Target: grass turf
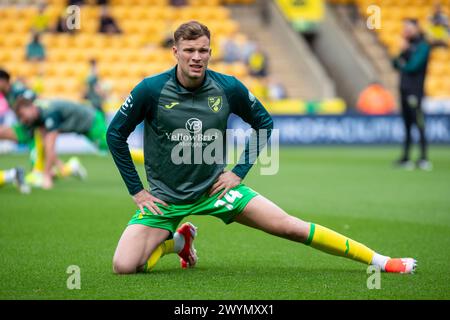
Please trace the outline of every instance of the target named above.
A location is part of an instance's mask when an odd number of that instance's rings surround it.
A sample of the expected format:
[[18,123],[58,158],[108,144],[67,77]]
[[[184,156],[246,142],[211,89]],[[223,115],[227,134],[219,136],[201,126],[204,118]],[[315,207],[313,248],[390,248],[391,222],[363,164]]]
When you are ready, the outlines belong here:
[[[443,147],[433,147],[430,154],[435,167],[432,172],[394,170],[390,163],[399,154],[397,147],[372,148],[285,148],[281,150],[279,174],[272,176],[260,176],[256,166],[244,181],[293,215],[327,226],[367,245],[383,254],[394,256],[412,256],[419,260],[418,274],[412,275],[381,274],[381,289],[368,290],[366,266],[346,259],[327,255],[302,245],[283,240],[237,224],[226,226],[220,221],[210,217],[191,217],[200,230],[196,244],[200,259],[196,269],[180,270],[177,255],[163,257],[152,274],[117,276],[111,273],[112,256],[119,237],[135,208],[110,157],[80,156],[89,171],[88,181],[81,182],[73,178],[57,182],[53,191],[33,190],[32,195],[22,196],[11,186],[4,186],[0,191],[0,299],[450,299],[450,149]],[[67,290],[68,265],[78,265],[81,270],[81,290]],[[21,164],[27,166],[27,157],[19,155],[1,155],[1,169]]]

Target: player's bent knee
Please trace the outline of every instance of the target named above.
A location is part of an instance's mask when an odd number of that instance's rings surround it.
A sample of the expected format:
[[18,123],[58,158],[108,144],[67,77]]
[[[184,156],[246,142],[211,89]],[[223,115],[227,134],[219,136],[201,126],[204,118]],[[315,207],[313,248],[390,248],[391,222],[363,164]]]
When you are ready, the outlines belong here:
[[116,274],[132,274],[136,273],[137,269],[137,266],[128,262],[116,259],[114,260],[113,261],[113,272]]
[[309,225],[303,221],[294,217],[290,216],[284,221],[283,226],[283,236],[288,239],[299,242],[304,242],[307,240],[309,232]]

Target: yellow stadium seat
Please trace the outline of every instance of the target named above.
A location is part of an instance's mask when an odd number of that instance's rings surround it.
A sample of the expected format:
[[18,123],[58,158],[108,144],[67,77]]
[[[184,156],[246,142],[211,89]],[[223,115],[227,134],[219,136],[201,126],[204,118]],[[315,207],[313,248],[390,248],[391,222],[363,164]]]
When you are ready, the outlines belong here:
[[114,40],[113,39],[117,36],[115,35],[95,34],[93,38],[93,43],[91,47],[105,50],[111,46]]
[[46,60],[52,62],[56,62],[65,61],[68,59],[66,49],[61,49],[58,47],[48,48],[47,53]]
[[436,49],[432,50],[431,55],[432,59],[435,59],[441,61],[449,61],[450,59],[450,50],[447,48],[434,48]]
[[222,7],[216,7],[212,9],[209,9],[209,14],[211,18],[212,19],[223,20],[230,19],[230,12],[228,8]]
[[41,40],[42,44],[46,47],[47,51],[57,47],[58,43],[57,45],[58,40],[55,34],[51,33],[48,32],[41,35]]
[[115,64],[103,63],[103,60],[99,65],[99,73],[102,78],[121,77],[122,77],[126,76],[127,70],[126,72],[126,67],[120,64]]
[[10,57],[9,61],[12,62],[16,62],[21,63],[26,62],[26,54],[24,49],[18,47],[16,48],[11,48],[8,50],[10,53]]
[[[0,38],[0,61],[11,65],[16,74],[22,76],[34,76],[40,68],[44,71],[45,85],[44,93],[54,95],[79,98],[80,91],[87,73],[89,59],[94,58],[98,60],[99,72],[102,80],[115,82],[112,89],[113,94],[127,94],[143,77],[172,68],[175,62],[170,49],[163,49],[160,45],[165,37],[171,36],[178,25],[192,19],[199,20],[208,25],[216,36],[234,34],[238,29],[238,24],[230,18],[230,9],[221,6],[223,0],[190,0],[188,6],[174,7],[169,5],[169,0],[110,0],[110,11],[124,33],[120,35],[108,36],[98,34],[100,9],[95,0],[87,0],[87,4],[81,8],[81,28],[74,35],[46,33],[41,39],[47,50],[47,61],[39,64],[24,63],[25,47],[30,40],[30,25],[37,12],[36,7],[31,6],[24,9],[8,8],[0,10],[0,24],[3,34]],[[46,13],[51,19],[52,28],[57,17],[65,13],[67,0],[47,0]],[[219,65],[219,69],[239,77],[246,77],[248,73],[246,66],[240,63],[229,65]],[[253,3],[251,0],[232,0],[228,2],[243,3]],[[216,56],[219,47],[213,44]]]
[[12,60],[13,53],[9,50],[2,49],[1,51],[0,49],[0,65],[6,64],[10,61]]
[[428,76],[437,77],[439,77],[446,74],[446,64],[442,62],[434,60],[431,60],[428,66],[427,73]]
[[67,93],[77,93],[81,95],[81,90],[83,86],[83,84],[77,79],[66,79],[68,80],[64,81],[64,91]]
[[306,113],[306,106],[304,102],[300,100],[294,99],[285,99],[287,100],[274,101],[266,104],[270,113],[277,114],[302,114]]
[[81,16],[82,20],[86,21],[87,20],[98,20],[100,16],[100,8],[96,6],[83,6],[81,9]]
[[58,68],[57,64],[50,62],[46,62],[46,63],[43,68],[43,72],[46,78],[51,77],[56,77],[58,74]]
[[57,47],[67,49],[75,46],[76,39],[76,35],[63,33],[62,34],[58,34],[56,35],[57,39],[56,44]]
[[122,44],[125,36],[120,34],[121,35],[114,35],[108,36],[108,40],[106,41],[100,41],[100,44],[97,43],[97,41],[101,35],[96,34],[93,39],[95,44],[91,47],[102,47],[103,44],[103,50],[105,51],[109,51],[114,50],[112,51],[122,50],[123,48]]
[[120,57],[117,59],[123,63],[127,64],[140,63],[145,61],[145,58],[142,53],[141,50],[131,49],[126,49],[128,50],[124,50],[120,51]]
[[14,21],[12,24],[13,31],[15,35],[20,35],[31,34],[32,31],[31,20],[26,20],[24,21]]
[[95,45],[95,36],[91,34],[83,33],[85,34],[79,34],[75,36],[75,47],[78,48],[82,49],[92,47]]
[[79,62],[75,62],[68,64],[66,64],[63,69],[65,73],[65,76],[74,79],[78,79],[80,78],[87,73],[88,67],[88,63],[84,61],[77,61]]
[[27,44],[31,39],[31,35],[22,35],[6,34],[6,35],[3,39],[3,47],[6,48],[22,48],[25,52],[25,48]]
[[155,14],[155,18],[165,20],[165,22],[175,20],[176,18],[176,13],[178,10],[178,9],[171,7],[153,7],[151,11],[151,12]]
[[62,78],[64,74],[61,70],[61,62],[49,62],[51,63],[47,63],[44,68],[45,76],[48,77],[58,78]]
[[45,1],[49,4],[51,4],[53,6],[62,6],[67,4],[67,1],[63,0],[49,0]]
[[[62,14],[63,14],[66,8],[62,6],[57,6],[51,5],[53,6],[48,6],[45,11],[45,14],[49,16],[49,18],[52,22],[56,22],[57,17],[58,17]],[[53,25],[52,23],[51,25]]]
[[111,63],[115,63],[117,64],[121,59],[123,55],[123,52],[121,52],[113,50],[105,50],[101,55],[99,58],[99,61],[110,64]]
[[131,19],[133,19],[142,22],[152,21],[152,18],[153,20],[155,16],[152,11],[152,7],[144,6],[140,6],[138,7],[134,7],[133,12]]
[[329,99],[322,101],[318,114],[343,114],[346,110],[346,106],[345,101],[339,98],[331,98],[333,99]]
[[32,18],[36,13],[36,8],[32,6],[25,6],[23,7],[17,7],[15,11],[14,12],[13,16],[16,20],[17,21],[24,21],[31,20]]
[[83,49],[74,48],[70,50],[68,56],[68,61],[74,64],[81,63],[87,63],[87,62],[89,58],[85,50]]
[[1,65],[1,67],[5,67],[8,71],[13,79],[16,79],[24,76],[23,74],[24,64],[23,62],[17,63],[19,62],[11,62],[11,61],[6,65]]
[[123,21],[132,18],[132,16],[129,10],[126,9],[128,8],[121,6],[117,5],[111,7],[110,10],[111,15],[118,21]]
[[141,34],[133,34],[135,35],[130,35],[124,38],[123,41],[123,46],[129,48],[140,48],[147,44],[145,35]]
[[142,24],[140,21],[134,20],[127,20],[125,21],[121,21],[120,26],[125,33],[129,34],[133,34],[140,33],[142,28]]
[[82,19],[81,21],[79,33],[97,34],[99,27],[99,21],[97,20],[84,20]]
[[99,47],[92,47],[85,50],[87,59],[95,59],[100,60],[103,55],[105,51],[104,47],[103,49]]
[[44,86],[43,91],[43,95],[50,96],[55,96],[60,95],[60,93],[64,90],[64,86],[60,78],[56,77],[46,77]]

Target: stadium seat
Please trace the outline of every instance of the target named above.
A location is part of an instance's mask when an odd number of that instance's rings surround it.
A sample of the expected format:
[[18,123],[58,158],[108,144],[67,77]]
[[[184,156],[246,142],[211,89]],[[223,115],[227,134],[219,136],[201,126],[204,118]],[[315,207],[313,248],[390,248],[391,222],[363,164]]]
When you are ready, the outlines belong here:
[[22,63],[26,62],[25,51],[23,48],[17,47],[15,48],[10,48],[9,50],[10,54],[10,58],[9,62],[12,63]]
[[[187,20],[197,19],[208,25],[213,33],[215,40],[212,44],[215,60],[220,57],[219,37],[238,35],[239,26],[231,17],[230,10],[222,5],[223,3],[244,4],[255,3],[250,0],[189,0],[187,6],[179,7],[170,6],[169,0],[110,0],[110,12],[116,19],[123,33],[119,35],[108,35],[98,34],[100,8],[94,0],[88,0],[86,5],[81,8],[81,28],[72,35],[66,34],[45,33],[41,38],[46,50],[47,57],[45,62],[32,64],[24,61],[25,47],[30,40],[30,29],[32,20],[37,14],[37,8],[32,6],[23,8],[9,7],[0,9],[0,25],[5,36],[0,37],[0,61],[5,63],[14,76],[34,77],[41,72],[45,78],[43,89],[44,95],[66,96],[80,99],[80,92],[74,92],[82,89],[89,68],[88,59],[97,59],[100,76],[103,81],[113,83],[112,88],[113,94],[120,95],[125,94],[144,77],[171,68],[175,61],[171,50],[160,47],[163,40],[172,34],[176,27]],[[50,27],[54,26],[56,19],[65,12],[67,0],[49,0],[45,13],[50,19]],[[218,63],[217,69],[241,78],[248,77],[247,67],[242,62],[228,65]]]

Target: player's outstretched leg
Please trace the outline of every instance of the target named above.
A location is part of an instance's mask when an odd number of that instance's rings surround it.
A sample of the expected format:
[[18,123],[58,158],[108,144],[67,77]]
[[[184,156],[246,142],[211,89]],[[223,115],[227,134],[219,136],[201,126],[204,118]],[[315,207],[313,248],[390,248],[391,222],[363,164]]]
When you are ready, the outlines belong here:
[[23,168],[17,167],[15,169],[15,184],[19,190],[22,194],[27,194],[31,192],[31,190],[30,186],[26,183],[25,178],[25,171]]
[[4,184],[8,184],[9,183],[14,184],[18,188],[21,193],[26,194],[30,193],[31,189],[29,185],[25,182],[25,178],[24,169],[20,167],[16,167],[16,168],[5,170],[0,171],[0,186]]
[[75,177],[81,179],[79,180],[83,180],[87,179],[88,174],[86,169],[82,164],[79,158],[77,157],[71,157],[68,161],[64,163],[61,160],[58,165],[59,166],[54,167],[53,173],[55,177],[60,178]]
[[379,254],[362,244],[336,232],[317,224],[305,222],[295,217],[289,215],[276,205],[267,199],[261,196],[257,196],[251,200],[241,214],[236,217],[235,221],[248,226],[256,228],[274,235],[295,241],[300,242],[327,253],[352,259],[363,263],[377,266],[383,271],[397,273],[414,273],[417,264],[415,260],[411,258],[397,258],[393,259]]
[[29,172],[25,177],[25,180],[27,184],[33,187],[38,188],[42,188],[43,182],[43,172],[41,171],[31,171],[33,172]]
[[78,157],[72,157],[64,164],[64,168],[63,171],[65,170],[66,171],[68,175],[76,177],[84,181],[87,177],[87,171],[85,167],[82,164]]

